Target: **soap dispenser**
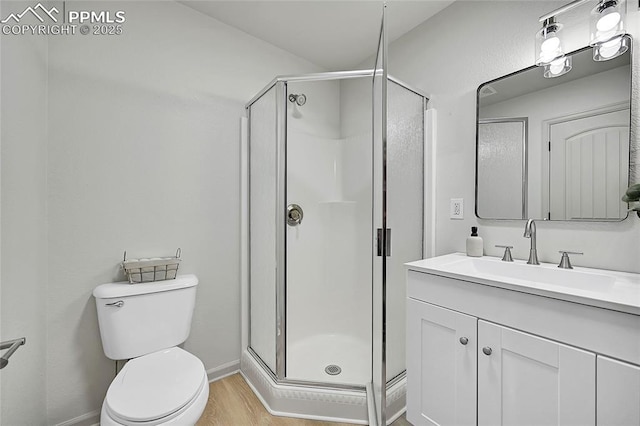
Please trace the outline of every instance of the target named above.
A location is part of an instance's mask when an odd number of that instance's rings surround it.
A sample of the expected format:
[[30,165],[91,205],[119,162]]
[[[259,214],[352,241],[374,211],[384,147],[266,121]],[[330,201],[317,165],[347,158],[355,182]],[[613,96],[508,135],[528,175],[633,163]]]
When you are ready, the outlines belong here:
[[467,256],[478,257],[483,257],[483,239],[477,235],[477,228],[475,226],[471,228],[471,236],[468,237],[466,241],[466,252]]

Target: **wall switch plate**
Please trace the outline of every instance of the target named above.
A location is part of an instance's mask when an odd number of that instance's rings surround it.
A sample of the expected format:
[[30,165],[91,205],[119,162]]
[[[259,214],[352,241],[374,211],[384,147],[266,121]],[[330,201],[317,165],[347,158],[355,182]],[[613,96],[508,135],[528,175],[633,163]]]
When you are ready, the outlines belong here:
[[461,198],[452,198],[450,201],[450,219],[463,219],[464,217],[464,210],[463,199]]

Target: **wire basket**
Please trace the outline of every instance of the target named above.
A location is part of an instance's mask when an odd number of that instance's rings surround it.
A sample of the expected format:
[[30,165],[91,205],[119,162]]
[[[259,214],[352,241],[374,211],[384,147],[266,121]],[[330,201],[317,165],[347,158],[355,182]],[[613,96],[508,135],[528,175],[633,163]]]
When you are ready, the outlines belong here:
[[132,284],[174,279],[176,278],[179,265],[181,258],[181,249],[178,247],[175,257],[132,259],[127,260],[125,250],[122,266],[129,281]]

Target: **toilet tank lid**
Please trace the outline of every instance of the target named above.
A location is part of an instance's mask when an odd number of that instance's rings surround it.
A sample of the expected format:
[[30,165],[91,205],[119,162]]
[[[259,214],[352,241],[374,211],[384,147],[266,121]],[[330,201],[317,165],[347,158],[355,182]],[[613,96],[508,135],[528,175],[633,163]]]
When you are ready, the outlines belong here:
[[102,284],[96,287],[93,292],[93,297],[103,299],[139,295],[174,290],[196,286],[198,283],[198,277],[192,274],[181,275],[172,280],[168,280],[145,283],[130,284],[129,282],[122,282]]

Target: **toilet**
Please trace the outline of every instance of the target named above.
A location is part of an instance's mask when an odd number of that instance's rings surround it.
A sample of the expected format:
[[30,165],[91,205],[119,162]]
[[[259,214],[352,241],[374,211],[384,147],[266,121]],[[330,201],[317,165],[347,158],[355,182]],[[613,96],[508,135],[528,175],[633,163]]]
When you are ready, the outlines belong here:
[[177,346],[185,341],[189,335],[194,308],[198,278],[194,275],[184,275],[172,280],[135,284],[126,282],[103,284],[94,289],[100,332],[105,355],[112,360],[130,359],[110,384],[102,407],[100,421],[101,426],[129,425],[144,426],[171,424],[182,425],[194,425],[203,413],[209,394],[208,378],[203,363],[195,356]]

